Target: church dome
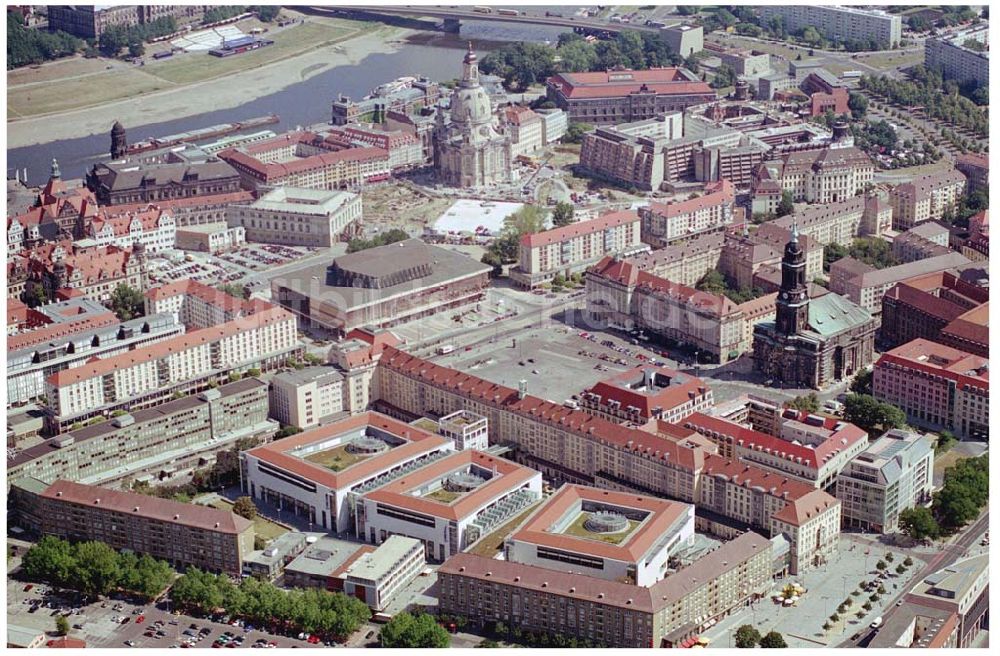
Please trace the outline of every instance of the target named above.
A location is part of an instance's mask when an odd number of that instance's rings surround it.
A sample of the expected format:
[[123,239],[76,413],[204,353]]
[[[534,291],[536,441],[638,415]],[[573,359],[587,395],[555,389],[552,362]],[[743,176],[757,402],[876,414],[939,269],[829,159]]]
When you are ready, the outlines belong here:
[[453,121],[460,123],[469,123],[476,124],[489,122],[492,117],[492,109],[489,97],[485,90],[480,85],[469,88],[459,87],[454,93],[451,100],[451,116]]

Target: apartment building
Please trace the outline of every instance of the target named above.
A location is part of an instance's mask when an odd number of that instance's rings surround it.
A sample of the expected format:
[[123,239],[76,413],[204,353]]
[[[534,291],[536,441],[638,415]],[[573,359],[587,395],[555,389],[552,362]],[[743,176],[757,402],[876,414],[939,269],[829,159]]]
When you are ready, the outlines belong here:
[[363,412],[369,408],[371,384],[377,363],[386,347],[395,347],[403,342],[394,334],[388,330],[364,327],[353,330],[331,348],[327,359],[343,376],[344,395],[343,410],[353,415]]
[[57,372],[85,364],[88,359],[109,357],[183,334],[185,328],[173,315],[165,313],[153,314],[121,323],[115,315],[89,299],[83,298],[39,306],[40,312],[63,319],[35,329],[8,336],[7,343],[7,406],[24,404],[44,395],[46,378]]
[[544,129],[542,117],[528,107],[516,105],[509,105],[501,111],[509,127],[511,138],[511,158],[525,156],[529,157],[538,153],[544,145],[543,133]]
[[893,428],[850,461],[836,479],[836,495],[842,504],[843,527],[884,534],[898,531],[899,514],[904,510],[929,503],[933,489],[933,468],[934,460],[933,437]]
[[546,81],[547,97],[567,113],[570,121],[583,122],[601,125],[622,123],[649,119],[668,112],[678,111],[692,105],[698,105],[716,100],[717,93],[692,73],[682,68],[653,68],[646,70],[621,70],[557,74]]
[[643,365],[598,382],[580,395],[579,407],[585,412],[618,423],[641,425],[653,420],[661,420],[676,424],[691,413],[706,411],[714,405],[712,391],[700,378],[662,366]]
[[391,173],[389,152],[381,148],[367,146],[357,147],[345,143],[336,135],[325,135],[309,132],[290,132],[269,140],[223,151],[217,155],[235,169],[244,187],[253,190],[277,186],[327,190],[356,189],[389,179]]
[[370,147],[383,149],[388,153],[390,170],[394,172],[410,169],[423,163],[423,150],[422,145],[417,136],[404,129],[387,130],[371,124],[359,124],[355,123],[331,130],[331,135],[339,137],[345,146]]
[[621,211],[605,214],[597,218],[578,222],[562,227],[523,236],[520,242],[520,256],[518,264],[510,272],[511,279],[518,285],[531,289],[550,281],[558,274],[566,276],[581,272],[608,255],[629,255],[643,249],[639,215],[633,211]]
[[481,301],[489,284],[490,267],[461,253],[425,243],[418,239],[411,239],[336,257],[332,263],[320,262],[288,271],[271,281],[272,298],[297,316],[302,323],[342,337],[359,327],[388,328],[420,318],[470,305]]
[[902,262],[911,262],[946,254],[952,251],[948,245],[950,233],[950,229],[937,222],[928,221],[919,224],[893,238],[892,245],[893,255]]
[[924,221],[941,221],[947,212],[954,212],[958,207],[964,194],[967,180],[964,175],[955,168],[944,172],[924,175],[909,182],[898,185],[890,191],[889,199],[893,209],[893,228],[900,231],[907,230]]
[[440,562],[467,549],[535,503],[542,495],[542,477],[540,473],[522,465],[478,451],[468,449],[454,452],[361,494],[356,507],[356,536],[375,544],[382,544],[392,535],[402,535],[419,540],[425,546],[425,557],[429,560]]
[[183,503],[141,494],[109,489],[63,480],[47,483],[33,479],[21,479],[13,483],[11,493],[20,522],[37,535],[51,535],[71,541],[100,540],[116,550],[126,550],[164,560],[179,568],[196,567],[203,570],[238,576],[242,570],[243,557],[253,550],[255,531],[253,522],[227,511],[196,504]]
[[253,202],[231,206],[227,216],[230,227],[241,226],[245,229],[247,241],[327,248],[347,238],[360,234],[363,212],[361,195],[344,191],[331,191],[283,186],[266,192]]
[[988,187],[989,160],[988,155],[979,153],[965,153],[957,156],[955,160],[955,167],[966,176],[968,192],[971,194],[981,189]]
[[355,596],[365,602],[376,612],[383,611],[397,593],[422,573],[425,565],[424,547],[421,541],[392,534],[381,546],[370,552],[363,553],[347,567],[344,576],[343,590],[345,594]]
[[240,454],[243,492],[253,498],[280,505],[287,511],[308,519],[318,529],[341,533],[353,530],[356,524],[357,505],[362,495],[399,477],[404,477],[427,464],[442,459],[454,450],[451,440],[378,413],[366,412],[245,451]]
[[724,230],[733,224],[734,216],[735,192],[733,185],[727,180],[705,184],[702,195],[682,201],[667,203],[652,202],[638,211],[641,222],[641,240],[655,248],[659,248],[679,239],[687,238],[695,234],[708,231]]
[[648,587],[669,575],[669,560],[693,541],[695,523],[694,506],[651,497],[567,484],[546,500],[504,540],[504,560],[546,569]]
[[109,301],[114,290],[122,283],[138,289],[145,289],[147,279],[143,254],[139,250],[125,249],[114,246],[86,246],[80,242],[64,241],[44,241],[7,259],[8,298],[15,298],[22,295],[28,282],[41,284],[48,299],[63,299],[81,296],[103,303]]
[[335,367],[325,366],[315,366],[278,374],[271,379],[269,393],[271,416],[283,425],[288,425],[303,429],[318,425],[325,420],[344,412],[344,377]]
[[863,196],[851,197],[840,201],[808,206],[794,213],[763,224],[761,228],[774,225],[790,231],[794,223],[800,233],[823,245],[831,244],[850,245],[857,236],[880,236],[892,228],[893,207],[874,193]]
[[547,145],[554,143],[562,139],[568,128],[568,115],[561,109],[554,108],[550,109],[539,109],[534,111],[540,117],[542,124],[543,143]]
[[127,487],[129,482],[168,483],[186,480],[194,470],[211,467],[218,452],[232,448],[238,441],[269,437],[280,427],[268,418],[267,385],[256,378],[245,378],[203,392],[168,401],[154,408],[138,409],[103,422],[75,429],[25,448],[11,449],[7,462],[8,482],[24,476],[51,482],[61,479],[96,485]]
[[922,274],[948,271],[969,263],[968,258],[956,252],[880,269],[876,269],[852,258],[846,257],[833,263],[830,272],[830,291],[846,297],[875,316],[880,315],[884,293],[899,283]]
[[259,300],[247,301],[250,312],[220,325],[196,329],[181,335],[107,358],[92,360],[80,366],[56,372],[46,379],[47,415],[50,431],[59,432],[76,422],[87,421],[120,409],[140,409],[157,405],[176,392],[200,391],[236,372],[277,367],[302,348],[297,339],[295,317],[282,309]]
[[923,339],[916,339],[881,355],[876,363],[873,376],[873,396],[900,408],[906,413],[908,422],[912,425],[937,431],[948,430],[963,439],[988,439],[989,397],[988,359]]
[[629,331],[635,329],[642,330],[651,336],[673,340],[691,346],[703,355],[717,362],[724,363],[739,356],[746,348],[743,338],[744,330],[744,317],[738,305],[726,297],[705,292],[648,273],[627,260],[616,260],[607,256],[586,273],[587,320],[591,326],[608,326]]
[[793,151],[782,154],[780,158],[763,162],[756,170],[753,182],[753,213],[775,213],[783,192],[789,192],[794,202],[805,202],[825,205],[852,198],[865,191],[873,182],[875,164],[866,153],[853,146],[842,148],[831,147],[815,150]]
[[438,571],[440,589],[439,602],[441,613],[466,617],[473,625],[487,627],[499,621],[525,630],[588,639],[599,645],[638,648],[679,645],[698,634],[703,628],[754,600],[762,598],[770,590],[772,571],[771,542],[756,533],[747,532],[649,587],[633,585],[465,553],[450,558]]
[[961,83],[973,81],[980,86],[988,85],[989,78],[989,27],[986,22],[968,29],[938,37],[926,38],[924,45],[925,66],[930,70],[940,70],[945,80],[955,80]]
[[841,41],[856,41],[875,42],[879,49],[888,49],[899,45],[902,33],[902,20],[900,16],[877,10],[869,10],[838,6],[816,5],[775,5],[761,7],[761,22],[766,25],[774,18],[780,18],[787,33],[797,32],[812,25],[824,38]]
[[886,292],[882,299],[882,320],[879,338],[882,343],[891,348],[904,344],[918,338],[940,343],[947,343],[941,332],[956,321],[956,326],[964,322],[963,317],[988,303],[989,297],[988,289],[969,283],[953,272],[942,271],[917,276],[901,281]]
[[151,208],[145,211],[135,213],[113,214],[106,209],[90,223],[86,236],[94,240],[99,247],[112,245],[124,249],[129,249],[141,243],[149,254],[176,247],[176,223],[171,213],[159,208]]
[[440,416],[465,408],[488,418],[491,441],[501,441],[513,448],[514,458],[542,472],[549,480],[597,486],[606,489],[654,495],[691,503],[713,513],[699,520],[703,529],[731,538],[744,527],[762,531],[771,536],[787,532],[791,540],[798,540],[800,528],[815,529],[801,533],[804,545],[792,547],[787,567],[794,573],[812,567],[837,550],[840,505],[831,496],[806,484],[749,464],[726,459],[707,450],[703,437],[692,438],[689,429],[649,431],[625,426],[528,395],[525,389],[516,390],[488,382],[393,349],[385,349],[374,381],[376,406],[395,415],[407,417]]
[[747,462],[764,469],[799,480],[819,489],[833,491],[837,475],[850,459],[862,452],[867,444],[867,433],[850,423],[787,408],[781,411],[776,423],[777,430],[773,433],[764,433],[726,419],[699,412],[691,415],[681,421],[682,425],[707,437],[717,445],[719,456]]
[[709,271],[720,267],[725,260],[726,246],[731,233],[713,232],[698,233],[688,239],[680,240],[651,252],[634,256],[626,259],[638,270],[645,271],[652,275],[692,287]]

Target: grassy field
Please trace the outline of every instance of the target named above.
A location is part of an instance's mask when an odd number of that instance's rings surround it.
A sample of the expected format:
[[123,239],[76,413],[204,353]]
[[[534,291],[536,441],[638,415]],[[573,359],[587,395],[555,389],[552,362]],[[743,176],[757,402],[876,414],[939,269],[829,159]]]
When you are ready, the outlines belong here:
[[305,459],[309,461],[326,467],[334,471],[340,471],[366,458],[365,457],[351,452],[347,450],[347,445],[343,445],[332,449],[323,451],[306,456]]
[[567,527],[564,533],[571,536],[602,541],[614,545],[619,544],[628,538],[640,522],[629,519],[629,525],[626,530],[616,533],[594,533],[584,527],[584,523],[589,517],[589,513],[581,512],[579,516]]
[[18,68],[7,73],[7,83],[9,88],[27,84],[33,84],[97,73],[104,71],[109,64],[103,59],[86,59],[82,57],[69,58],[41,65]]
[[461,493],[447,490],[443,488],[439,488],[439,489],[429,494],[425,495],[425,498],[440,502],[441,503],[450,504],[462,495]]
[[145,74],[137,69],[122,68],[93,75],[61,80],[58,84],[34,85],[9,88],[7,94],[8,107],[21,116],[41,115],[86,107],[174,87],[173,83]]
[[782,57],[787,60],[795,60],[797,56],[801,54],[805,59],[808,49],[788,46],[770,42],[752,40],[733,35],[729,35],[723,36],[714,34],[709,37],[706,35],[706,39],[725,46],[731,47],[751,49]]
[[491,558],[495,556],[502,547],[506,537],[512,533],[516,527],[528,517],[531,513],[537,509],[539,503],[535,503],[518,515],[489,534],[478,541],[469,552],[474,554]]
[[259,50],[220,59],[204,53],[185,54],[171,59],[148,63],[144,68],[147,73],[176,84],[191,84],[254,68],[338,42],[361,33],[365,29],[345,24],[340,26],[316,22],[309,22],[285,29],[273,35],[274,44]]
[[895,67],[903,67],[912,66],[923,62],[924,56],[922,52],[912,52],[902,53],[890,51],[865,56],[867,55],[861,54],[857,60],[870,66],[881,69],[887,69]]
[[[290,531],[283,526],[258,515],[253,521],[255,528],[256,535],[260,536],[266,540],[270,541]],[[231,511],[233,506],[232,502],[225,499],[217,498],[210,505],[214,508]]]

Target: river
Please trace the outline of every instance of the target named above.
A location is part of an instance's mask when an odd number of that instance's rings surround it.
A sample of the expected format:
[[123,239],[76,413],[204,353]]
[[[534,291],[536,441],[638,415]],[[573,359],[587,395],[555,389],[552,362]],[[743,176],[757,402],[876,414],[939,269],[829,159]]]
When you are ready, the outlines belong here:
[[[485,22],[464,22],[460,35],[423,32],[413,33],[395,53],[370,55],[358,65],[340,66],[234,108],[209,112],[177,120],[138,126],[126,126],[130,143],[154,136],[162,136],[233,121],[277,113],[281,122],[265,128],[279,132],[306,125],[329,122],[331,113],[331,101],[341,94],[360,99],[379,84],[407,75],[423,75],[443,82],[458,77],[461,72],[461,52],[472,39],[481,55],[508,41],[555,41],[565,28]],[[8,177],[13,177],[13,169],[27,169],[29,185],[43,185],[48,178],[51,160],[57,158],[64,178],[82,178],[93,164],[106,158],[110,145],[110,134],[105,133],[8,150]]]

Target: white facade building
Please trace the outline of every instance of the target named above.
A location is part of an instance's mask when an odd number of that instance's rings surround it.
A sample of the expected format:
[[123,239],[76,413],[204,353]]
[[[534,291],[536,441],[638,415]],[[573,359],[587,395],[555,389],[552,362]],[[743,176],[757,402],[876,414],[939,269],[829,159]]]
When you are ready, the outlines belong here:
[[568,128],[568,115],[564,110],[556,108],[557,109],[543,109],[535,110],[535,113],[541,117],[542,123],[543,143],[546,145],[559,141],[565,135]]
[[382,611],[400,590],[421,574],[425,564],[423,543],[415,539],[394,535],[373,552],[364,554],[351,564],[345,573],[344,590],[345,594],[352,595],[364,601],[375,611]]
[[334,245],[344,236],[353,236],[359,229],[362,218],[362,195],[343,191],[331,191],[290,187],[279,187],[264,194],[251,204],[233,206],[228,214],[229,226],[242,226],[246,231],[246,239],[250,241],[300,246],[314,246],[324,248]]
[[331,417],[343,411],[344,377],[335,368],[318,366],[279,374],[272,378],[269,390],[271,417],[285,425],[290,425],[302,429],[317,425],[325,418]]
[[854,40],[874,40],[886,48],[898,46],[902,33],[902,20],[900,16],[877,10],[866,10],[848,7],[797,4],[793,5],[765,5],[761,7],[761,22],[768,23],[774,16],[783,19],[785,32],[791,33],[812,26],[825,38],[843,41]]
[[133,214],[129,213],[117,216],[95,219],[90,226],[90,235],[99,247],[112,245],[124,249],[130,248],[139,243],[143,244],[150,254],[175,247],[176,221],[170,212],[154,208],[145,211]]

